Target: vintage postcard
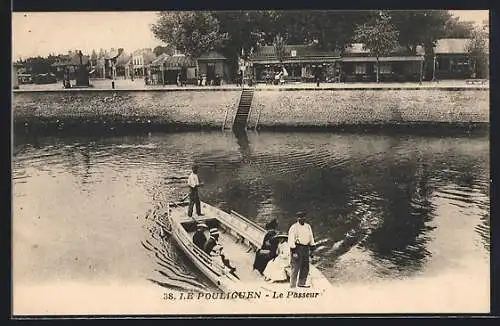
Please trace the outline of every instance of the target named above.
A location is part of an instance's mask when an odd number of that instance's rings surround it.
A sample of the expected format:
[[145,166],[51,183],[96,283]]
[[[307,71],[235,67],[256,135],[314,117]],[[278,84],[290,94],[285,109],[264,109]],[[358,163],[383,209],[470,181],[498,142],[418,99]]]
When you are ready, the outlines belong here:
[[13,118],[12,201],[12,316],[138,316],[395,314],[488,314],[490,310],[489,11],[485,10],[300,10],[261,10],[257,11],[21,12],[12,13],[12,114]]

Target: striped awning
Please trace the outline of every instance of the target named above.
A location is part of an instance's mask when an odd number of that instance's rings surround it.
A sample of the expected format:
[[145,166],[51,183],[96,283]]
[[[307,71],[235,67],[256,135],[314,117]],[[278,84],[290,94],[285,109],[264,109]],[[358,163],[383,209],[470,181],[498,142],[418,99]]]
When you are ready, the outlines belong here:
[[[421,56],[390,56],[388,57],[380,57],[379,60],[381,62],[397,62],[404,61],[408,62],[409,61],[423,61],[425,57]],[[377,61],[376,57],[342,57],[339,61],[346,62],[375,62]]]

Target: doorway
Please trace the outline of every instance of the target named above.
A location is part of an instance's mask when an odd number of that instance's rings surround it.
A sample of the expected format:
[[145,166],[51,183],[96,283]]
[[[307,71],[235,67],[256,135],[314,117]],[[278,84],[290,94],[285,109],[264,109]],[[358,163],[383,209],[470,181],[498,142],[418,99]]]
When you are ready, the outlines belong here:
[[215,80],[215,74],[216,76],[215,69],[215,63],[208,63],[207,66],[207,80],[210,81]]

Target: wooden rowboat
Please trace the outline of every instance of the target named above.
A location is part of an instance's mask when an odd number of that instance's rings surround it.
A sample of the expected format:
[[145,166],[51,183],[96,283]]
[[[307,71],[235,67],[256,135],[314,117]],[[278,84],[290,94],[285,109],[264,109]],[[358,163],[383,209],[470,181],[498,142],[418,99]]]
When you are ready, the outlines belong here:
[[[314,265],[310,266],[309,276],[306,284],[310,286],[309,288],[300,288],[290,289],[289,282],[268,282],[261,276],[253,270],[253,264],[256,252],[262,244],[266,230],[254,222],[233,211],[229,213],[202,202],[202,210],[205,216],[193,218],[187,216],[187,202],[173,202],[168,204],[165,210],[158,215],[158,223],[168,229],[180,248],[201,272],[205,275],[223,292],[252,291],[263,293],[267,296],[273,293],[288,293],[293,290],[297,292],[308,293],[312,296],[324,296],[331,288],[331,284],[326,278]],[[210,256],[191,242],[198,222],[203,222],[210,228],[217,228],[220,234],[219,241],[223,247],[225,255],[229,258],[232,266],[236,267],[235,275],[229,272],[228,268],[224,265],[220,256]]]

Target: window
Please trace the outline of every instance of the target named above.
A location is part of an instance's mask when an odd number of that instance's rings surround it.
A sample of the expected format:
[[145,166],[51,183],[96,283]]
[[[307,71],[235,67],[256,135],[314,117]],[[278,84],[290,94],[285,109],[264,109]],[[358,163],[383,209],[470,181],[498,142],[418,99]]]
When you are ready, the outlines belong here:
[[366,64],[356,64],[355,67],[355,74],[366,74]]
[[392,72],[392,68],[390,64],[384,63],[386,64],[380,64],[380,73],[383,74],[390,74]]

